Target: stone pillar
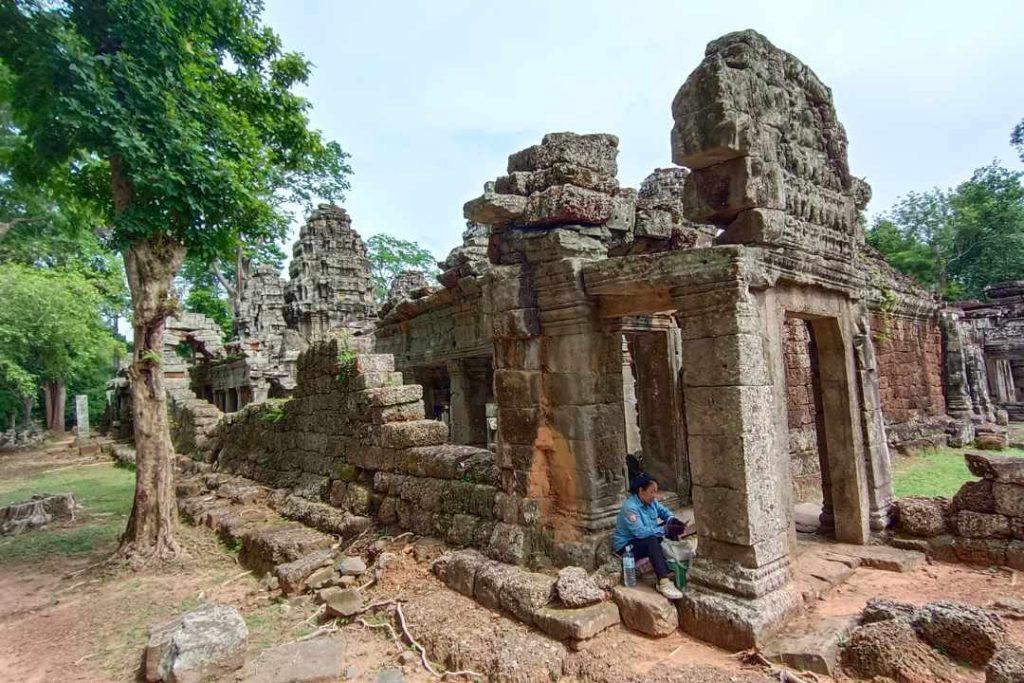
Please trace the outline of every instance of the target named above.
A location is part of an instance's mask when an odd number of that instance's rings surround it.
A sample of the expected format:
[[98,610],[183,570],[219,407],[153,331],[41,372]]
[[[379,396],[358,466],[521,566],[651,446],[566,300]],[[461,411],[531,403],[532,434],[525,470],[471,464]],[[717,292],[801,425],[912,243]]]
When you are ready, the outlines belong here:
[[487,424],[486,405],[491,399],[491,358],[472,358],[449,361],[447,366],[450,382],[450,429],[452,443],[487,447]]
[[[681,333],[686,422],[694,511],[698,535],[698,555],[690,571],[691,583],[679,604],[682,627],[690,634],[724,647],[742,650],[756,644],[797,606],[799,599],[789,587],[790,576],[789,541],[792,513],[789,499],[788,448],[782,437],[785,433],[785,419],[781,324],[764,305],[764,295],[751,293],[743,282],[725,288],[673,294]],[[774,344],[768,337],[775,330]]]
[[634,358],[630,350],[630,346],[625,337],[623,337],[622,367],[623,387],[623,405],[626,451],[627,453],[634,454],[642,450],[642,442],[640,422],[640,417],[638,412],[637,381],[634,375]]
[[89,438],[91,434],[89,416],[88,395],[76,395],[75,400],[75,404],[77,431],[77,436],[80,440]]
[[[868,310],[862,303],[852,315],[855,326],[852,339],[856,363],[856,376],[861,414],[860,426],[867,467],[867,487],[869,506],[869,526],[872,531],[881,532],[889,525],[890,509],[893,498],[891,463],[884,423],[880,394],[877,363],[871,335]],[[842,475],[838,473],[832,473],[833,478]],[[838,537],[839,540],[851,540]]]

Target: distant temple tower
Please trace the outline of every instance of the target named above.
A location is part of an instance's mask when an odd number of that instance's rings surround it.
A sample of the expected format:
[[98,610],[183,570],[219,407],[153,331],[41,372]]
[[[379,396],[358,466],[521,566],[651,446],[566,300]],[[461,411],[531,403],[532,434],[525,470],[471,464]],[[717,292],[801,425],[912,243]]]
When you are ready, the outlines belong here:
[[326,339],[333,330],[344,328],[359,330],[368,327],[377,314],[366,244],[351,227],[351,218],[344,209],[332,204],[321,204],[302,227],[294,248],[289,270],[290,280],[284,287],[285,317],[288,326],[296,330],[309,341]]

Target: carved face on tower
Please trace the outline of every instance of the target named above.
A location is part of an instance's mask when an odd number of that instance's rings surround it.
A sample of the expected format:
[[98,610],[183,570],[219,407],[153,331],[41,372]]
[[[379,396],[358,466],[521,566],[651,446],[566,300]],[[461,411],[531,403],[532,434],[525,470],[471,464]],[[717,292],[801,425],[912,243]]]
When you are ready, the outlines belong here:
[[705,58],[680,89],[671,105],[675,124],[672,131],[673,162],[693,169],[684,195],[688,219],[714,223],[724,228],[723,242],[787,246],[832,258],[851,259],[862,237],[857,216],[871,195],[867,184],[849,174],[846,132],[836,116],[830,91],[807,66],[754,31],[731,33],[709,44]]

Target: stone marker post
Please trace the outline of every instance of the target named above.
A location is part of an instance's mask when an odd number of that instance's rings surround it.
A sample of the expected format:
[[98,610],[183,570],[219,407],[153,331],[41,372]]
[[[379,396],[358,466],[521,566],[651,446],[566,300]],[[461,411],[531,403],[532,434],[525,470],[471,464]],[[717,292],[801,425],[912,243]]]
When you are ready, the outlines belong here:
[[91,435],[89,418],[88,395],[76,395],[75,400],[77,435],[79,439],[87,439]]

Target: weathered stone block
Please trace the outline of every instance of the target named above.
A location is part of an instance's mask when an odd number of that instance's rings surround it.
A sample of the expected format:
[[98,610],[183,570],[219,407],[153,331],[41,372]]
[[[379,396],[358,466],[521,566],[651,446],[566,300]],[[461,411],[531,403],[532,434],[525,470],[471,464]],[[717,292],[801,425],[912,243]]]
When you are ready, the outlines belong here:
[[549,636],[558,640],[579,641],[592,638],[604,630],[619,623],[620,617],[618,608],[612,602],[604,602],[586,607],[576,608],[541,607],[533,613],[532,617],[534,625]]
[[1024,517],[1024,485],[1009,483],[996,482],[992,486],[995,512],[1014,517]]
[[169,683],[193,683],[227,674],[243,665],[248,629],[235,607],[207,603],[192,611],[152,628],[145,653],[145,672],[147,681],[165,681]]
[[523,196],[510,194],[500,194],[489,192],[466,203],[463,208],[463,215],[467,220],[487,225],[502,227],[520,219],[525,211],[527,198]]
[[894,514],[897,527],[900,532],[913,536],[929,538],[946,533],[946,520],[948,501],[943,498],[932,498],[908,497],[894,501]]
[[1005,645],[998,650],[986,668],[986,683],[1021,683],[1024,679],[1024,649],[1015,645]]
[[997,615],[982,609],[961,603],[943,601],[926,605],[918,611],[912,623],[915,630],[926,642],[953,657],[966,660],[976,665],[984,665],[1006,641],[1006,629]]
[[617,175],[616,159],[618,148],[618,139],[615,135],[601,134],[580,135],[566,132],[546,134],[540,145],[535,145],[510,155],[508,161],[508,172],[533,171],[551,167],[557,164],[570,164],[583,167],[604,175],[613,177]]
[[986,480],[965,482],[954,496],[950,505],[950,512],[965,510],[982,513],[996,513],[993,491],[993,482]]
[[956,520],[957,531],[962,537],[983,539],[992,538],[1008,538],[1011,534],[1009,519],[1004,515],[979,513],[964,510],[957,513]]
[[612,590],[612,597],[619,609],[622,621],[627,627],[652,636],[665,636],[675,631],[679,624],[679,614],[673,603],[649,586],[639,584],[635,587],[615,586]]
[[546,605],[553,599],[554,593],[555,577],[542,574],[523,571],[518,571],[509,576],[501,587],[500,600],[502,608],[509,612],[522,622],[528,624],[532,624],[534,615],[537,611]]
[[965,458],[968,468],[974,475],[985,479],[1002,483],[1008,483],[1024,485],[1024,458],[1013,456],[1005,456],[976,452],[967,452]]
[[448,436],[448,426],[442,422],[433,420],[416,420],[414,421],[393,423],[380,425],[376,430],[375,439],[376,445],[388,448],[399,449],[443,444]]

